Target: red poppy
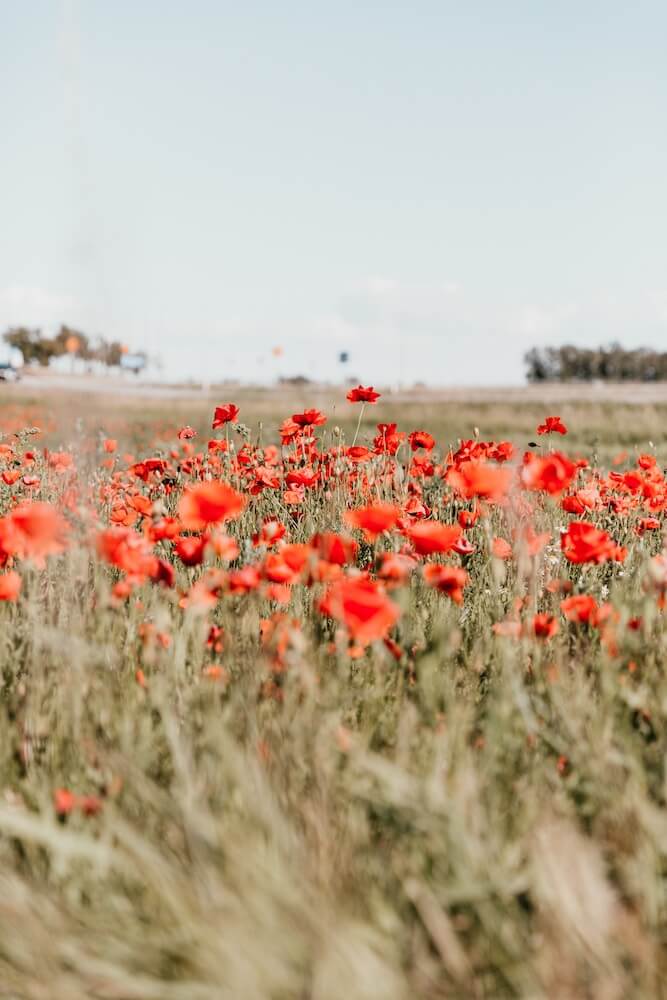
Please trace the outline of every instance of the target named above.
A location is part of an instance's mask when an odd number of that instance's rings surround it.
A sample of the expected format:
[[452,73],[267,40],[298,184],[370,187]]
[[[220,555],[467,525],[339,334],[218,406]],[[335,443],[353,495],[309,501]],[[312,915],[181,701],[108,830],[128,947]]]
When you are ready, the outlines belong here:
[[540,435],[552,433],[557,433],[563,435],[567,434],[567,429],[559,416],[547,416],[543,424],[539,425],[536,432]]
[[[34,560],[38,564],[43,564],[45,557],[64,551],[69,528],[62,516],[51,504],[44,502],[26,501],[17,506],[3,521],[9,522],[10,528],[9,534],[12,547],[11,554]],[[6,542],[3,537],[2,547],[6,549]]]
[[577,594],[563,599],[560,604],[561,609],[565,617],[570,621],[584,624],[591,623],[594,625],[598,608],[597,602],[591,595],[581,594]]
[[436,521],[422,521],[409,525],[406,534],[416,552],[422,555],[429,555],[435,553],[445,553],[452,550],[462,536],[462,528],[458,525],[443,524]]
[[492,539],[491,549],[493,556],[499,559],[506,560],[510,559],[512,556],[512,547],[506,540],[500,537],[496,537]]
[[405,438],[405,432],[397,432],[397,423],[379,423],[377,426],[378,433],[373,440],[375,451],[379,454],[395,455]]
[[501,499],[508,491],[512,474],[510,469],[490,464],[482,460],[474,460],[464,462],[449,469],[446,476],[447,482],[462,496],[468,499],[475,496],[493,501]]
[[195,484],[184,491],[178,506],[178,513],[184,528],[199,530],[207,525],[239,517],[246,504],[246,499],[225,482],[212,481]]
[[625,550],[621,549],[605,531],[598,529],[595,525],[582,521],[575,521],[570,523],[567,530],[561,537],[561,547],[564,555],[570,562],[577,563],[595,562],[599,563],[609,560],[623,561],[625,557]]
[[416,451],[419,449],[423,449],[430,452],[435,446],[435,439],[430,433],[424,430],[419,431],[414,431],[408,435],[409,443],[412,451]]
[[428,585],[435,588],[450,597],[456,603],[460,605],[463,601],[463,590],[469,579],[467,572],[461,568],[453,566],[438,564],[429,564],[423,568],[423,575]]
[[358,402],[375,404],[380,397],[380,393],[376,392],[372,386],[367,387],[359,386],[350,390],[346,395],[347,400],[353,403]]
[[388,584],[397,584],[406,582],[415,568],[417,561],[415,557],[404,553],[384,552],[381,557],[381,564],[377,576]]
[[146,538],[127,527],[114,526],[98,534],[96,540],[97,550],[100,556],[111,564],[122,570],[137,581],[152,577],[159,569],[158,560]]
[[208,541],[206,536],[191,535],[193,536],[183,536],[177,539],[175,543],[175,551],[180,560],[187,566],[196,566],[202,563]]
[[329,563],[342,566],[355,561],[358,548],[357,542],[346,536],[331,532],[324,532],[314,535],[311,541],[311,545],[321,560]]
[[382,503],[378,503],[346,512],[343,517],[347,524],[362,530],[366,539],[372,542],[382,533],[395,527],[400,517],[400,509],[394,505]]
[[362,645],[384,638],[400,616],[399,608],[388,598],[378,583],[364,578],[348,578],[334,582],[329,588],[319,604],[319,610],[324,614],[344,624],[353,640]]
[[577,465],[559,452],[553,452],[545,456],[541,456],[531,453],[526,453],[521,474],[522,483],[526,489],[533,491],[543,491],[553,495],[565,492],[570,486],[577,472]]
[[534,616],[532,623],[533,633],[537,638],[548,639],[553,637],[559,631],[559,623],[555,616],[544,613],[539,613]]
[[0,575],[0,601],[6,601],[13,602],[17,600],[21,589],[22,579],[18,573],[14,571],[10,571]]
[[299,427],[305,427],[320,426],[327,422],[327,417],[317,409],[312,408],[300,413],[293,414],[291,420]]
[[215,429],[229,422],[236,422],[239,411],[239,407],[232,403],[225,403],[215,408],[212,429]]

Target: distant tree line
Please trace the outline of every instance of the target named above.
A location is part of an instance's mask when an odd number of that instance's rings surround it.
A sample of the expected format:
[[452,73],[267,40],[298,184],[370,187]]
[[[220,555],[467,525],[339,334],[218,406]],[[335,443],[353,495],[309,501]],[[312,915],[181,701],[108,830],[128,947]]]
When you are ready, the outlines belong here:
[[[39,329],[20,326],[8,329],[2,336],[6,343],[21,353],[25,364],[36,364],[47,367],[52,359],[66,355],[91,363],[96,362],[109,367],[121,365],[122,357],[127,354],[127,347],[118,341],[106,341],[101,337],[91,338],[84,333],[62,324],[56,336],[47,336]],[[134,355],[135,359],[143,355]]]
[[526,354],[524,360],[527,367],[527,378],[529,382],[609,381],[627,381],[648,382],[667,381],[667,353],[644,348],[626,350],[616,343],[609,346],[590,349],[568,345],[557,347],[534,348]]

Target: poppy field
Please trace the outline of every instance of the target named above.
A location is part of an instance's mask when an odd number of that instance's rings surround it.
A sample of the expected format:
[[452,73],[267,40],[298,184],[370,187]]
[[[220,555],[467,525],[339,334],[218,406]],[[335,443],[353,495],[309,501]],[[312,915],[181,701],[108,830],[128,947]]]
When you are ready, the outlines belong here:
[[185,406],[93,407],[80,419],[70,405],[9,397],[0,403],[0,998],[130,1000],[313,1000],[477,997],[614,998],[659,996],[667,971],[667,678],[666,445],[654,408],[569,406],[546,413],[535,402],[498,411],[460,407],[400,406],[382,391],[361,384],[323,403],[264,412],[255,399],[198,400],[188,420]]

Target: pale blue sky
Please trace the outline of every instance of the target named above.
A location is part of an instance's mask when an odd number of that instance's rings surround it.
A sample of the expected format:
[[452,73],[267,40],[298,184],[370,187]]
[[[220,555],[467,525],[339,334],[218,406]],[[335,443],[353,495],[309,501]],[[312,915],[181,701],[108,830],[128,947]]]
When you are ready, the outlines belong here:
[[[270,378],[275,372],[337,376],[336,353],[351,352],[350,374],[378,383],[420,378],[433,383],[516,383],[523,377],[522,353],[534,343],[621,341],[667,347],[667,4],[663,1],[415,0],[411,3],[176,0],[3,0],[0,21],[0,104],[4,138],[1,162],[0,325],[73,323],[161,355],[167,376]],[[285,348],[279,363],[269,355],[274,344]]]

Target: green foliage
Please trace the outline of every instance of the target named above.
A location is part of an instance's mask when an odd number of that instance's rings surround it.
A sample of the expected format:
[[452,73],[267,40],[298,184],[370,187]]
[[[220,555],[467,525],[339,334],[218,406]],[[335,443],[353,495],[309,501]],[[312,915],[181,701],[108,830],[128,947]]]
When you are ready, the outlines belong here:
[[[47,366],[53,358],[70,353],[81,360],[91,362],[100,362],[109,367],[119,366],[124,352],[123,345],[118,341],[107,341],[100,337],[91,340],[87,335],[66,325],[62,325],[54,337],[45,336],[40,329],[31,329],[24,327],[9,328],[2,337],[10,346],[20,351],[25,364],[37,364],[41,366]],[[74,351],[68,351],[68,341],[74,337],[78,345]]]

